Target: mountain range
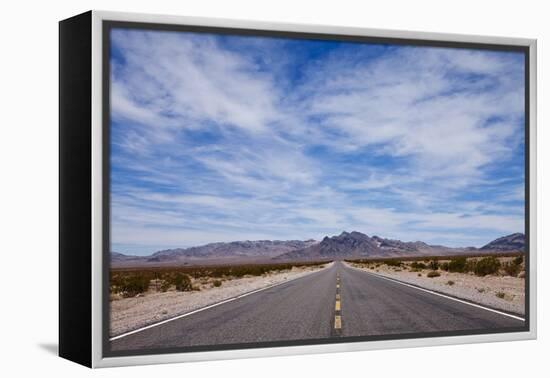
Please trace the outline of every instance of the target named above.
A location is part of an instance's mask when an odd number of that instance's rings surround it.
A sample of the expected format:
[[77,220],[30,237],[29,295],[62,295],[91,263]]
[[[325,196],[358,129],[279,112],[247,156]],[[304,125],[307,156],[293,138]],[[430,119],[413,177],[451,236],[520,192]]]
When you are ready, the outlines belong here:
[[509,235],[498,238],[491,242],[480,248],[482,250],[507,251],[518,251],[516,250],[524,251],[525,247],[525,235],[522,233],[515,233],[510,235]]
[[447,256],[465,254],[503,253],[515,251],[525,251],[525,236],[521,232],[501,237],[479,248],[472,247],[454,248],[437,245],[430,245],[421,241],[409,242],[367,235],[357,231],[349,232],[344,231],[339,235],[330,237],[326,236],[321,241],[309,240],[297,240],[281,241],[277,240],[241,241],[212,243],[196,247],[161,250],[148,256],[127,255],[115,252],[111,252],[111,263],[113,267],[120,267],[136,265],[174,265],[197,264],[220,264],[236,262],[296,261],[319,260],[338,260],[352,258],[378,258],[432,256]]
[[298,240],[282,241],[261,240],[259,241],[238,241],[225,243],[221,242],[208,244],[203,246],[193,247],[184,249],[180,248],[159,251],[151,255],[147,260],[149,262],[156,262],[173,261],[177,262],[195,259],[202,259],[237,258],[272,258],[277,256],[295,250],[304,249],[318,242],[311,240],[302,241]]

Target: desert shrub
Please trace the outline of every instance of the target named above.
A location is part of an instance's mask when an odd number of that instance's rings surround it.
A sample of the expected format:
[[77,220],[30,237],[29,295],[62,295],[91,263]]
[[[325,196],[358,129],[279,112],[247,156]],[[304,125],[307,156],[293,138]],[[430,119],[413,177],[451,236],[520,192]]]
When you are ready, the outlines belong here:
[[170,282],[166,280],[162,280],[160,287],[160,291],[163,292],[167,292],[171,285]]
[[511,261],[506,263],[502,266],[504,271],[509,275],[514,277],[518,275],[521,270],[521,265],[518,265],[513,262],[515,261]]
[[415,261],[411,263],[411,268],[414,269],[426,269],[426,265],[424,263],[420,262],[417,262]]
[[500,262],[496,257],[490,256],[491,257],[486,257],[479,260],[477,262],[474,269],[474,273],[478,276],[483,276],[489,274],[494,274],[498,272],[500,267]]
[[121,280],[117,283],[116,287],[116,291],[120,293],[125,297],[132,297],[136,295],[147,291],[149,287],[150,282],[149,278],[143,275],[136,274],[132,275],[123,276]]
[[385,260],[383,263],[388,266],[392,266],[399,267],[402,265],[401,261],[397,260]]
[[172,281],[175,286],[177,291],[191,291],[192,289],[191,279],[188,275],[178,272],[172,276]]
[[213,285],[215,287],[220,287],[222,285],[222,281],[220,280],[214,280]]
[[447,280],[447,285],[451,286],[455,284],[455,282],[451,280],[449,280],[448,282]]
[[503,298],[505,297],[505,293],[500,291],[495,294],[498,298],[504,299]]
[[440,275],[440,273],[436,271],[431,271],[427,273],[427,277],[432,278],[441,276]]
[[156,291],[166,292],[175,285],[177,290],[184,291],[199,290],[199,286],[193,287],[191,283],[192,278],[199,281],[205,279],[209,282],[211,278],[218,279],[228,279],[241,277],[245,275],[261,275],[273,271],[278,271],[287,270],[295,267],[319,267],[327,262],[315,261],[316,262],[294,263],[258,264],[226,266],[192,266],[165,268],[131,269],[114,269],[110,271],[110,294],[118,294],[128,297],[142,293],[149,290],[153,284]]
[[466,272],[467,259],[464,257],[458,257],[451,259],[451,260],[448,264],[448,271],[453,272],[457,272],[462,273]]
[[502,267],[506,274],[516,277],[517,277],[520,273],[522,269],[523,260],[524,262],[523,256],[517,256],[511,261],[502,264]]
[[466,261],[466,263],[465,267],[464,272],[474,272],[477,262],[475,259],[470,259]]
[[420,273],[417,274],[418,277],[422,277],[422,274]]
[[439,265],[438,261],[434,259],[435,260],[431,260],[428,264],[429,269],[434,270],[438,270],[439,266]]
[[447,271],[449,270],[449,264],[448,262],[444,262],[439,264],[439,268],[442,270]]

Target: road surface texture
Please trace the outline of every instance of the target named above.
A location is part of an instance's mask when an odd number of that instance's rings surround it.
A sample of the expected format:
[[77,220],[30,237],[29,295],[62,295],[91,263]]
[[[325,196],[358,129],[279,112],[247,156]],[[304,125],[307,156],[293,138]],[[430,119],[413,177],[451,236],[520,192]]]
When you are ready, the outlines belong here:
[[329,267],[320,271],[226,303],[153,327],[111,340],[111,350],[116,351],[213,345],[330,338],[337,337],[385,335],[445,331],[474,331],[523,327],[524,322],[518,319],[473,306],[394,282],[373,274],[352,268],[341,262],[336,262]]

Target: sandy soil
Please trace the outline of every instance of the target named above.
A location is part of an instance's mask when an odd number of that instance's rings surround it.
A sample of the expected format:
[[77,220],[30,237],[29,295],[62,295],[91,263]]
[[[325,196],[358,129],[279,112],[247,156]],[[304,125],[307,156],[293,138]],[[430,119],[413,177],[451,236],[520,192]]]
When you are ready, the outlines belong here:
[[[488,275],[483,277],[479,277],[473,274],[458,273],[454,273],[438,270],[441,276],[430,278],[425,275],[431,270],[426,269],[418,272],[411,272],[405,269],[400,270],[384,265],[377,267],[368,268],[361,264],[351,263],[350,265],[366,271],[395,279],[459,298],[464,299],[493,308],[505,311],[523,315],[525,314],[525,279],[508,276],[498,276]],[[451,285],[449,281],[454,282]]]
[[201,287],[200,291],[183,292],[169,291],[164,293],[151,291],[133,298],[116,299],[110,302],[111,309],[110,335],[115,336],[160,321],[243,294],[258,289],[289,280],[295,279],[322,269],[318,267],[294,267],[290,270],[267,274],[262,276],[246,277],[222,281],[221,287],[214,287],[211,278],[202,278],[193,283]]

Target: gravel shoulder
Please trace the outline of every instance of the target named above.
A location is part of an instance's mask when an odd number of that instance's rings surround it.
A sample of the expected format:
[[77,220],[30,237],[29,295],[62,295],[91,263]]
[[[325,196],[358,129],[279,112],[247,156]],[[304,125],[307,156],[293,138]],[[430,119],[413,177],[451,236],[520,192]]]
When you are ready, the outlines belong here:
[[223,280],[221,287],[215,287],[209,282],[203,281],[200,287],[201,291],[177,292],[179,291],[158,292],[150,291],[138,297],[117,299],[110,302],[110,337],[116,336],[135,329],[180,315],[239,295],[275,284],[299,278],[329,267],[333,263],[318,267],[294,267],[289,270],[257,276],[246,276],[242,278]]
[[404,270],[398,271],[384,265],[374,268],[368,268],[358,263],[346,263],[351,266],[368,272],[386,277],[392,278],[424,288],[467,300],[496,309],[521,315],[525,315],[525,279],[508,276],[497,276],[489,275],[482,277],[466,273],[453,273],[439,270],[440,276],[431,278],[426,276],[429,270],[423,270],[419,272],[412,272]]

